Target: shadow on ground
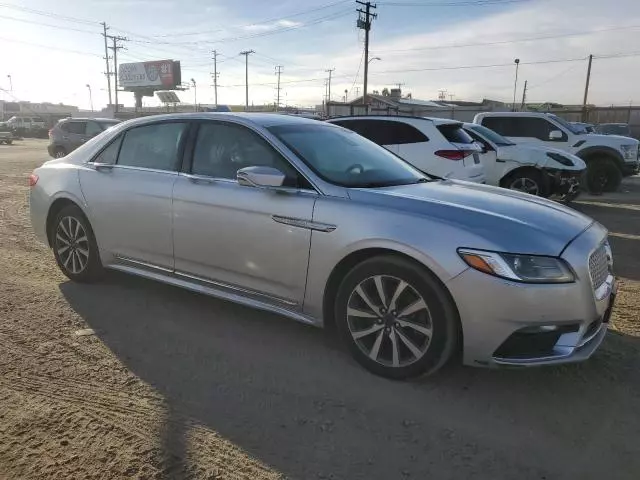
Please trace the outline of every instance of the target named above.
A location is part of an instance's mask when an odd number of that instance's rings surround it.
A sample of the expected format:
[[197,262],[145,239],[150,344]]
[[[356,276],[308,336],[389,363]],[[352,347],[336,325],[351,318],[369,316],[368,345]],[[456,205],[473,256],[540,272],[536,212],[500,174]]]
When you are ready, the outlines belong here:
[[434,478],[516,479],[637,478],[640,467],[640,431],[637,407],[640,397],[639,339],[611,333],[595,357],[583,365],[541,369],[492,371],[450,366],[432,378],[408,382],[391,382],[362,371],[327,333],[286,319],[137,278],[111,272],[103,285],[61,284],[60,289],[68,301],[125,366],[164,396],[173,417],[164,428],[162,442],[168,455],[188,465],[185,416],[213,430],[289,478],[377,479]]

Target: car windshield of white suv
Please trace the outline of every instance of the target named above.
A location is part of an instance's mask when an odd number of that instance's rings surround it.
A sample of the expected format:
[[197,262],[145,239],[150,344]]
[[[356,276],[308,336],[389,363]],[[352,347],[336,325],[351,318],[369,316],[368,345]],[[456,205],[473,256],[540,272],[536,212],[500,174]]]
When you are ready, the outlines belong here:
[[479,125],[469,126],[469,129],[475,132],[489,141],[493,143],[498,146],[510,146],[515,145],[515,143],[507,139],[496,132],[486,127]]
[[547,117],[551,118],[566,129],[573,133],[577,135],[583,134],[587,133],[583,129],[578,127],[563,119],[562,118],[555,115],[550,115]]
[[328,182],[342,186],[356,188],[369,188],[411,184],[429,181],[426,177],[407,163],[380,146],[349,130],[325,124],[312,125],[300,124],[272,126],[267,129],[303,160],[315,173]]

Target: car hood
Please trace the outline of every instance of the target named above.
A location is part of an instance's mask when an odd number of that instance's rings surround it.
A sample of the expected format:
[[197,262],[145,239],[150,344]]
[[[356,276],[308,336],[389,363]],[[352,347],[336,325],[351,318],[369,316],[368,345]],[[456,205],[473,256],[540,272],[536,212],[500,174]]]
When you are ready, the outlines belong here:
[[[514,252],[558,256],[567,244],[594,223],[592,219],[570,208],[549,200],[501,188],[455,180],[444,180],[420,184],[378,188],[352,189],[348,192],[352,199],[383,208],[389,208],[414,215],[417,220],[422,216],[459,228],[475,235],[479,239],[477,244],[456,246],[492,249]],[[425,232],[426,235],[437,235],[437,232]]]
[[[506,146],[497,146],[497,158],[503,160],[512,160],[522,164],[530,165],[534,165],[540,168],[548,167],[563,170],[582,170],[586,168],[585,162],[578,157],[566,151],[541,145],[531,144],[517,144]],[[574,166],[565,166],[547,156],[547,153],[555,153],[572,160]]]
[[615,145],[626,145],[635,144],[639,143],[639,141],[631,137],[616,135],[611,135],[595,134],[591,133],[589,134],[582,134],[577,137],[581,140],[584,140],[592,144]]

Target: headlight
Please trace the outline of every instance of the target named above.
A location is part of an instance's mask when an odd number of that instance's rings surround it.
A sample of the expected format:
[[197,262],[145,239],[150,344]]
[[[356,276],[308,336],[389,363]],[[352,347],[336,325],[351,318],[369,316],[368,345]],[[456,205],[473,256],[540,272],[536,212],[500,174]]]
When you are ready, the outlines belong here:
[[574,166],[574,164],[572,160],[560,154],[553,152],[547,152],[547,156],[552,159],[563,165],[568,166]]
[[471,267],[482,272],[499,277],[515,281],[529,283],[570,283],[574,281],[574,275],[564,260],[558,258],[545,256],[504,253],[467,249],[457,249],[460,256]]
[[638,149],[637,145],[621,145],[620,148],[622,152],[625,159],[630,160],[635,160],[637,157],[638,153]]

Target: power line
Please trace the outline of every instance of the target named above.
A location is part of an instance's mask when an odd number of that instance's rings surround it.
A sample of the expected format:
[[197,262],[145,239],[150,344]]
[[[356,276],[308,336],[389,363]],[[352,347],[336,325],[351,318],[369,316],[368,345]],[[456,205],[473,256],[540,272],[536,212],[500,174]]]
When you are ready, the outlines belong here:
[[449,44],[404,49],[376,50],[376,53],[386,53],[409,52],[455,48],[460,48],[506,44],[525,42],[532,41],[570,37],[577,36],[585,36],[593,34],[597,34],[606,32],[632,29],[636,29],[640,28],[640,25],[633,25],[635,26],[617,27],[613,27],[595,30],[552,35],[525,38],[490,42],[477,42],[465,44]]
[[0,37],[0,41],[1,40],[12,43],[17,43],[35,47],[51,50],[82,55],[97,57],[101,58],[102,56],[98,54],[93,53],[74,50],[50,46],[51,45],[46,45],[18,40],[4,37]]
[[355,76],[351,87],[349,91],[350,94],[353,90],[357,81],[364,58],[365,55],[364,48],[363,49],[362,56],[361,56],[357,71]]
[[60,20],[94,26],[99,24],[99,22],[82,19],[75,17],[61,15],[53,12],[49,12],[20,6],[11,4],[0,3],[0,7],[31,13],[51,18],[55,18]]
[[8,20],[14,21],[31,24],[53,28],[57,29],[77,32],[95,35],[98,34],[96,31],[93,31],[76,28],[57,25],[25,19],[18,18],[2,15],[0,15],[0,19],[1,18]]
[[467,7],[472,6],[498,5],[502,5],[527,2],[531,0],[465,0],[467,1],[453,2],[436,2],[430,3],[408,2],[397,2],[391,1],[387,2],[385,1],[380,3],[381,6],[408,7],[424,7],[463,6]]

